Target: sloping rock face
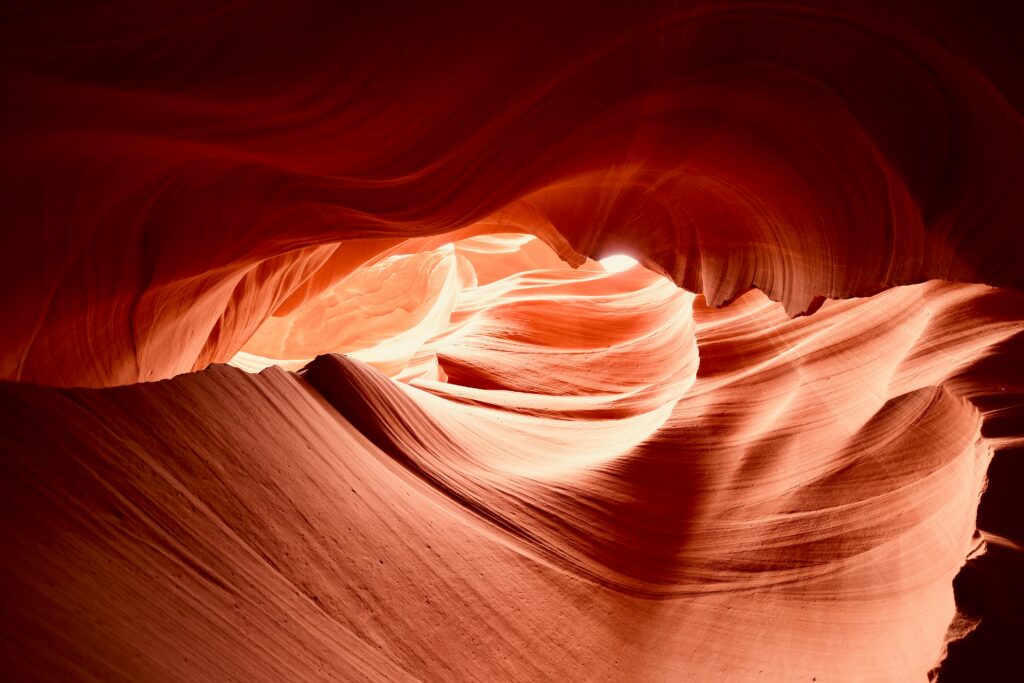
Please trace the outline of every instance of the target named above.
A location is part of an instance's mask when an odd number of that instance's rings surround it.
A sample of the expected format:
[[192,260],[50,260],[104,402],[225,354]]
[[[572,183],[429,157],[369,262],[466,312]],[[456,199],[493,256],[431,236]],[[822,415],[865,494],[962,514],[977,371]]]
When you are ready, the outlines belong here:
[[90,6],[14,2],[0,13],[0,77],[4,87],[0,249],[0,464],[3,609],[0,672],[24,680],[926,680],[1000,680],[1020,643],[1024,416],[1024,23],[1013,9],[965,3],[631,3],[618,9],[566,4],[359,8],[294,2],[142,5],[116,1]]

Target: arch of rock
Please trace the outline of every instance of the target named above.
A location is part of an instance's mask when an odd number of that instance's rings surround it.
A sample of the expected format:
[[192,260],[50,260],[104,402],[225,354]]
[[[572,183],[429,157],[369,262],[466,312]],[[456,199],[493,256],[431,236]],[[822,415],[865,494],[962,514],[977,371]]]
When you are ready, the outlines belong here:
[[[1013,10],[967,3],[641,2],[599,12],[575,3],[360,8],[289,2],[169,3],[161,9],[117,1],[89,6],[13,3],[0,19],[4,226],[0,231],[0,489],[4,501],[0,667],[21,679],[194,680],[444,679],[449,680],[920,680],[996,671],[1018,621],[1012,584],[1021,567],[1020,509],[1013,501],[1024,427],[1024,42]],[[604,268],[600,258],[629,253],[641,265]]]

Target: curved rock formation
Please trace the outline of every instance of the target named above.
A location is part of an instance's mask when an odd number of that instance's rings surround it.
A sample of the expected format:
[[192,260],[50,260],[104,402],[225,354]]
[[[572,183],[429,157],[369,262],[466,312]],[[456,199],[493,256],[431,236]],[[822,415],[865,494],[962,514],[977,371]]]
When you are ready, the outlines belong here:
[[[595,15],[577,8],[465,8],[450,14],[406,7],[403,12],[295,7],[293,3],[154,9],[112,5],[54,11],[31,4],[7,12],[3,33],[5,109],[3,202],[8,215],[0,283],[9,322],[0,372],[6,378],[50,384],[99,386],[162,378],[228,358],[311,273],[328,262],[344,271],[406,236],[438,233],[488,220],[567,240],[561,252],[595,255],[626,248],[685,287],[723,304],[755,285],[795,313],[811,309],[824,297],[850,297],[933,278],[1020,287],[1022,173],[1021,64],[1011,16],[881,3],[850,9],[764,3],[629,7]],[[333,261],[330,242],[379,239]]]
[[0,19],[4,227],[0,232],[0,419],[4,609],[0,672],[24,680],[917,680],[999,675],[999,647],[1021,629],[1017,581],[1024,542],[1016,496],[1024,434],[1024,117],[1024,44],[1013,8],[954,3],[642,2],[597,13],[591,5],[367,8],[287,2],[139,6],[118,1],[94,6],[10,4]]

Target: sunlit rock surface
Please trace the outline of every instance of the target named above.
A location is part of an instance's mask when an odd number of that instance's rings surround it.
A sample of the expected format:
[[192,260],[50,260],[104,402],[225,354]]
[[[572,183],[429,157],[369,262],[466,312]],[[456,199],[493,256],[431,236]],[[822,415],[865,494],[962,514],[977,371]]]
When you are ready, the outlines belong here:
[[590,5],[375,9],[295,3],[169,3],[161,8],[116,1],[96,6],[11,4],[0,15],[4,225],[0,230],[0,499],[1,578],[0,673],[9,680],[601,680],[797,681],[1010,680],[1022,629],[1024,393],[1024,45],[1014,8],[962,3],[636,3],[599,11]]

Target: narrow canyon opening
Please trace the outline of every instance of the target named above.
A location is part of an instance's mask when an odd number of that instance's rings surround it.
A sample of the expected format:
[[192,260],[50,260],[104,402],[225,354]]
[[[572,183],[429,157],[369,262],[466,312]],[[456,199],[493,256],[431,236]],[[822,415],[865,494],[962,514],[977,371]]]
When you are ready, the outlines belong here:
[[570,2],[436,6],[298,2],[46,3],[12,0],[0,12],[0,170],[0,552],[0,679],[37,681],[606,680],[667,681],[1017,681],[1022,637],[1024,385],[1024,22],[1015,3],[647,0],[598,8]]

